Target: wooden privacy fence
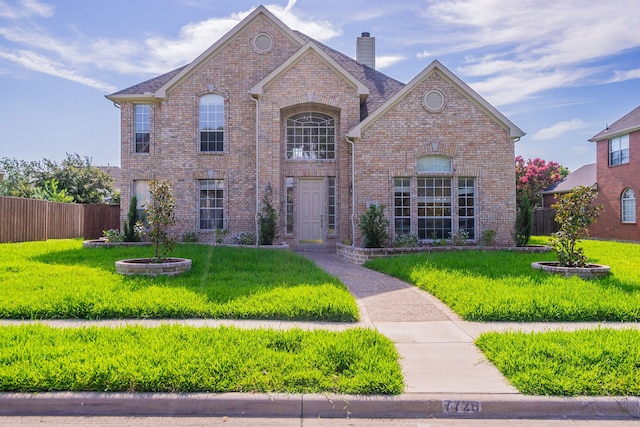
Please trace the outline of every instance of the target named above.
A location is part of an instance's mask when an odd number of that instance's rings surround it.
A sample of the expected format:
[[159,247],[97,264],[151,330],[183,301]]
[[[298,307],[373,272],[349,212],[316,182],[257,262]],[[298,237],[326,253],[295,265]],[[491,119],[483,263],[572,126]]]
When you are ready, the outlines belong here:
[[532,228],[531,233],[532,235],[547,236],[552,234],[558,231],[559,227],[555,220],[556,211],[551,208],[534,208],[532,214]]
[[101,236],[104,229],[119,228],[119,206],[109,205],[85,205],[53,202],[31,199],[11,197],[0,197],[0,243],[72,238],[82,237],[86,239],[93,239]]

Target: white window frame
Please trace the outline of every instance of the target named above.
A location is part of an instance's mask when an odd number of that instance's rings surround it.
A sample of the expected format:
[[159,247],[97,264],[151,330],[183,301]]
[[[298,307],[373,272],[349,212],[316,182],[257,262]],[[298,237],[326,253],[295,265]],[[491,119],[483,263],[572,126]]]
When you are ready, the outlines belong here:
[[411,177],[396,177],[394,180],[394,235],[397,236],[405,234],[411,234],[411,228],[412,224],[411,217]]
[[290,160],[334,160],[336,152],[336,121],[334,117],[326,114],[315,112],[305,112],[289,116],[286,120],[286,157]]
[[225,216],[224,209],[224,181],[220,179],[204,179],[198,181],[198,193],[199,229],[205,231],[223,229],[225,224],[224,220]]
[[199,97],[199,121],[198,136],[200,147],[200,152],[205,153],[219,153],[224,152],[225,140],[225,101],[223,96],[216,94],[206,94]]
[[629,164],[629,135],[627,134],[619,137],[610,139],[609,142],[609,166],[613,166],[623,164]]
[[134,180],[133,185],[134,189],[133,193],[136,198],[136,208],[138,215],[139,220],[146,222],[146,217],[145,209],[151,201],[151,195],[149,189],[150,184],[150,180]]
[[134,107],[134,153],[149,153],[150,151],[151,116],[151,104],[135,104]]
[[621,198],[621,221],[624,223],[636,223],[636,201],[635,194],[634,190],[630,188],[626,188],[623,192]]
[[[458,230],[463,230],[467,232],[470,240],[475,240],[476,232],[476,214],[477,207],[475,178],[471,177],[458,177]],[[472,227],[468,225],[472,223]]]
[[418,230],[418,236],[421,240],[444,239],[449,238],[449,233],[453,232],[453,217],[452,178],[448,177],[420,177],[419,175],[417,188]]

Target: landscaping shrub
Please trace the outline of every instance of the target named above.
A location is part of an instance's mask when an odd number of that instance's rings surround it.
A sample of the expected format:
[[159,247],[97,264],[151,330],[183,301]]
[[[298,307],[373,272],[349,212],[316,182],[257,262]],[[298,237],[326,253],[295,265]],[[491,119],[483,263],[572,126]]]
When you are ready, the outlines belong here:
[[385,218],[384,209],[385,211],[385,206],[372,204],[367,210],[366,212],[360,215],[358,226],[362,232],[364,240],[364,248],[380,248],[384,246],[389,238],[388,232],[389,220]]

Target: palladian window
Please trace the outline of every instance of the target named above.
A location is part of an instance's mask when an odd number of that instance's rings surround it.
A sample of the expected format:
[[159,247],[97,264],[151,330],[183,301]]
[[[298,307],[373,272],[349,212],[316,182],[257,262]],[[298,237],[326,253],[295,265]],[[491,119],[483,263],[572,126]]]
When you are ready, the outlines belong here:
[[335,159],[335,118],[324,114],[313,112],[307,112],[291,116],[287,119],[286,132],[287,137],[286,142],[287,159],[304,160],[331,159]]

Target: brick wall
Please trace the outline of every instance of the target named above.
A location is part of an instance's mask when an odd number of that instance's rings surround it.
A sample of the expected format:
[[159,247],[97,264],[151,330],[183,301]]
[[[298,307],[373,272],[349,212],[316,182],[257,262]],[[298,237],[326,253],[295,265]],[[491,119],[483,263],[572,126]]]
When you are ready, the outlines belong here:
[[[476,233],[491,229],[497,232],[496,244],[508,246],[513,244],[511,233],[515,217],[515,203],[514,146],[505,130],[436,72],[428,76],[379,120],[363,130],[361,140],[356,145],[356,218],[365,211],[367,202],[376,202],[393,208],[393,177],[412,177],[411,190],[412,200],[417,197],[416,180],[416,157],[433,154],[453,157],[453,172],[444,176],[452,176],[453,198],[453,212],[457,214],[456,177],[474,177],[476,181]],[[446,106],[440,113],[428,113],[422,106],[423,94],[432,89],[437,89],[445,96]],[[415,230],[417,222],[416,202],[412,202],[412,225]],[[453,222],[453,231],[457,230],[456,215]],[[358,231],[357,243],[361,244],[361,236]],[[387,217],[391,217],[392,209],[387,209]]]
[[640,219],[640,161],[640,131],[629,134],[629,163],[609,167],[608,162],[609,151],[608,140],[604,140],[596,142],[597,164],[597,176],[598,194],[597,203],[601,204],[604,208],[597,222],[590,226],[590,235],[594,237],[610,239],[640,241],[640,225],[636,224],[621,223],[621,198],[623,191],[627,188],[632,188],[636,195],[636,219]]
[[[229,238],[241,232],[255,231],[256,199],[261,199],[270,185],[275,209],[285,208],[285,177],[336,177],[337,232],[335,236],[325,236],[325,244],[331,246],[352,237],[350,210],[352,193],[356,195],[356,217],[365,211],[367,201],[374,201],[393,206],[393,177],[412,177],[412,198],[416,198],[415,163],[417,157],[431,153],[453,157],[453,177],[474,177],[476,184],[476,228],[478,236],[482,230],[492,229],[497,232],[496,243],[505,246],[512,244],[511,232],[515,216],[514,146],[505,130],[437,73],[431,74],[405,98],[364,131],[355,149],[356,181],[351,183],[351,149],[344,135],[359,122],[360,106],[356,88],[314,52],[309,51],[265,87],[257,105],[248,95],[250,89],[297,51],[298,47],[288,36],[264,16],[259,15],[167,93],[167,97],[153,105],[151,117],[151,148],[148,154],[133,154],[133,103],[122,102],[122,205],[121,220],[125,218],[135,179],[167,179],[171,181],[176,201],[176,223],[172,231],[178,238],[186,231],[198,231],[198,179],[224,179],[224,215]],[[284,122],[287,116],[304,111],[324,112],[336,118],[336,160],[296,161],[286,159]],[[198,97],[211,92],[225,97],[225,134],[224,153],[201,153],[198,141]],[[428,89],[438,89],[446,96],[447,107],[439,113],[429,113],[422,107],[422,97]],[[259,53],[253,50],[252,40],[258,33],[269,33],[274,41],[274,49],[268,53]],[[259,160],[257,194],[256,190],[256,107],[259,122],[258,139]],[[296,235],[286,235],[282,225],[279,239],[295,246]],[[200,232],[201,241],[215,241],[215,232]],[[415,229],[417,212],[414,205],[411,215]],[[362,243],[356,227],[356,244]],[[454,194],[454,213],[458,201]],[[439,142],[435,151],[432,142]]]

